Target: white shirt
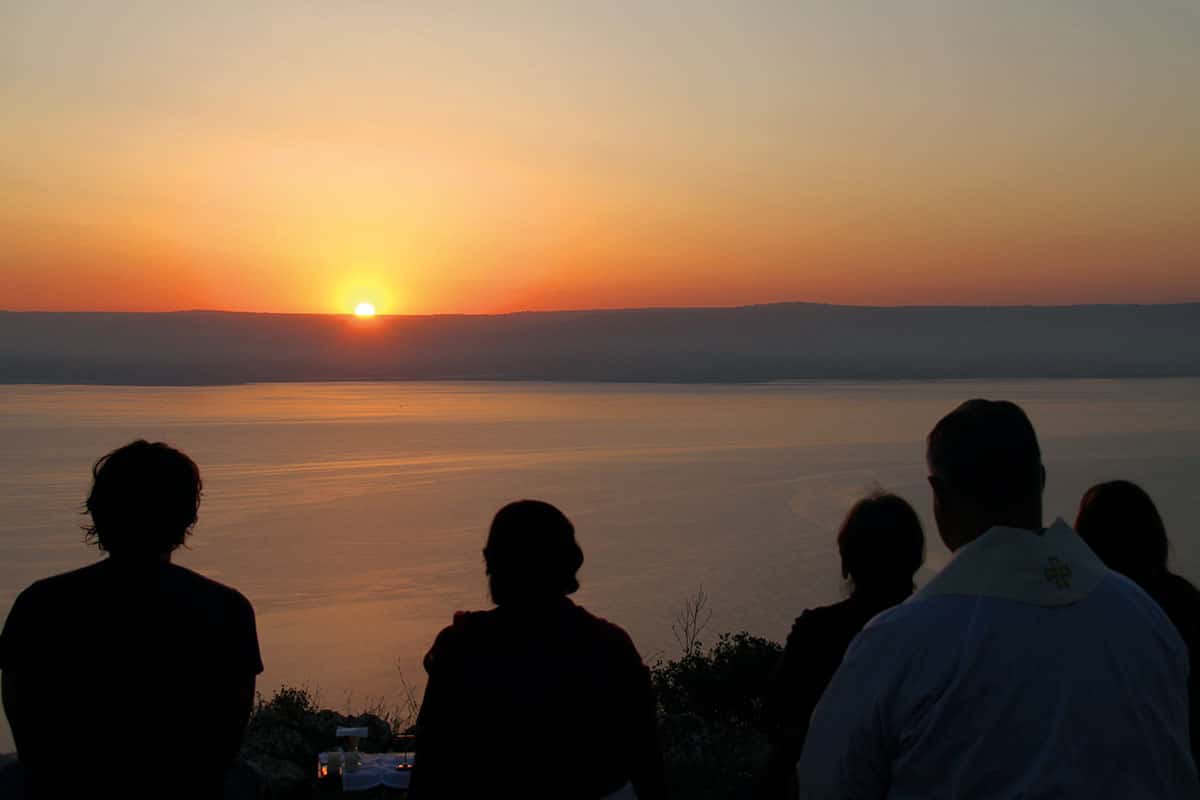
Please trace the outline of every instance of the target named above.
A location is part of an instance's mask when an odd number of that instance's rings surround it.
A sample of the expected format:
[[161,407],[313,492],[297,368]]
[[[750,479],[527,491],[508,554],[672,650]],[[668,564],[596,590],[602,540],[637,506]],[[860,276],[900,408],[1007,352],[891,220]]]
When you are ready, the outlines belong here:
[[1187,648],[1158,605],[1132,582],[1109,570],[1061,519],[1042,533],[997,527],[960,549],[944,570],[909,601],[874,618],[856,638],[814,712],[798,772],[802,798],[892,799],[1041,798],[1200,798],[1200,784],[1188,741]]

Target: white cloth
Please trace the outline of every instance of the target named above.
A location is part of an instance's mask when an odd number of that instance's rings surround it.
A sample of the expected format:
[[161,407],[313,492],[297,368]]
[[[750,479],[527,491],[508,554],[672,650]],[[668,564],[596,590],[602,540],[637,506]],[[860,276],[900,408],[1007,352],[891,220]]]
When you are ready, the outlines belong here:
[[[357,754],[361,763],[354,770],[343,767],[345,755],[338,752],[337,759],[339,765],[333,772],[335,776],[340,771],[343,792],[351,792],[364,791],[381,786],[399,789],[407,789],[410,782],[413,753]],[[330,753],[320,753],[318,757],[318,765],[328,765]],[[402,763],[410,768],[397,769]]]
[[1200,798],[1200,784],[1188,743],[1187,649],[1158,605],[1133,583],[1108,570],[1061,519],[1042,533],[997,527],[960,549],[944,570],[909,601],[873,619],[853,643],[814,713],[797,772],[803,799],[908,800],[946,798]]

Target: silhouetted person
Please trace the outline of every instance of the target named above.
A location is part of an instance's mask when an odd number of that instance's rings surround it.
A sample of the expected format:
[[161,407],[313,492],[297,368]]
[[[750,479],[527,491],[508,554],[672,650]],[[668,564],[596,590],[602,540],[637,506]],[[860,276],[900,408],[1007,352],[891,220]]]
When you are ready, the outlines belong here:
[[798,769],[801,796],[809,799],[940,798],[1191,798],[1200,796],[1200,785],[1188,742],[1186,649],[1178,633],[1156,603],[1138,587],[1110,570],[1061,519],[1043,529],[1042,498],[1045,476],[1036,436],[1027,416],[1013,403],[973,400],[944,417],[928,436],[927,458],[938,531],[955,556],[936,577],[904,603],[873,618],[854,641],[814,713]]
[[1093,486],[1082,498],[1075,525],[1076,530],[1108,567],[1129,577],[1157,601],[1180,633],[1188,647],[1191,667],[1190,680],[1190,711],[1193,757],[1200,765],[1200,591],[1186,579],[1168,570],[1169,541],[1161,516],[1149,495],[1140,487],[1128,481],[1113,481]]
[[161,443],[136,441],[98,460],[86,506],[92,520],[87,533],[109,557],[93,565],[36,582],[18,596],[0,636],[3,701],[22,763],[37,797],[221,797],[223,777],[239,749],[253,700],[256,675],[262,671],[252,606],[239,592],[169,562],[172,552],[183,544],[197,518],[202,486],[197,466],[186,455]]
[[801,754],[811,714],[854,637],[872,617],[904,601],[914,591],[913,576],[924,561],[925,539],[917,512],[904,500],[894,494],[878,493],[858,501],[850,510],[837,536],[843,576],[851,582],[852,592],[849,598],[836,604],[807,610],[795,620],[767,700],[772,727],[772,751],[768,767],[766,795],[775,798],[793,797],[795,766]]
[[662,764],[656,729],[655,702],[648,672],[628,635],[620,628],[594,616],[566,597],[578,589],[576,574],[584,559],[571,523],[557,508],[542,502],[525,500],[503,507],[494,518],[484,553],[495,610],[456,613],[453,625],[441,631],[425,660],[428,682],[418,722],[417,754],[410,795],[413,799],[509,797],[596,800],[631,784],[642,800],[662,797]]

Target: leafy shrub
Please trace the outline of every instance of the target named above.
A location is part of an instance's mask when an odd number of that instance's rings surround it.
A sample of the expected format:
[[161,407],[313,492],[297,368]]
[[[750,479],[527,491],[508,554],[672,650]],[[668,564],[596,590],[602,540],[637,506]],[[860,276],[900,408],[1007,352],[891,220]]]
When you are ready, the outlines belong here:
[[764,704],[770,678],[783,652],[778,643],[743,632],[734,634],[721,634],[715,646],[706,652],[695,650],[676,660],[656,663],[650,671],[662,714],[694,714],[706,723],[744,729],[764,730]]
[[682,653],[678,659],[655,662],[650,671],[659,706],[659,730],[663,747],[667,781],[674,796],[710,800],[752,797],[770,756],[765,717],[765,701],[770,680],[783,652],[779,644],[746,632],[721,634],[714,646],[706,651],[700,637],[712,617],[703,588],[687,601],[671,628]]

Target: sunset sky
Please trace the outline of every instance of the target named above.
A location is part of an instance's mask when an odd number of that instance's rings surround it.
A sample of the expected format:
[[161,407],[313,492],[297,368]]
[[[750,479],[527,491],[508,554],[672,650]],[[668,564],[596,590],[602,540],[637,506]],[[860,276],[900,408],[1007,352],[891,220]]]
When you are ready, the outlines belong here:
[[1159,302],[1200,300],[1200,2],[1196,0],[948,0],[713,2],[294,2],[75,2],[11,0],[0,5],[0,308],[14,310],[228,310],[347,313],[363,301],[385,313],[500,312],[527,309],[720,305],[796,300],[860,304]]

